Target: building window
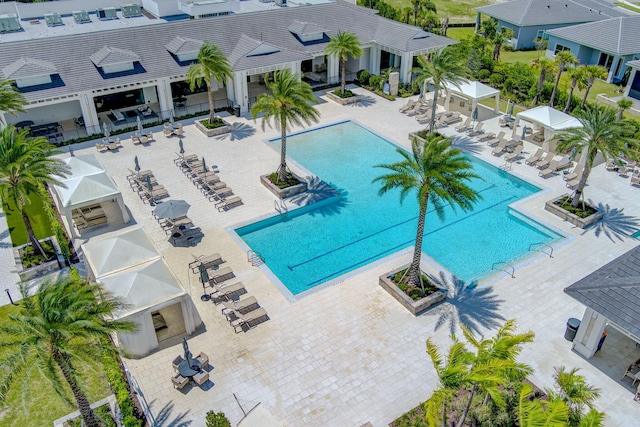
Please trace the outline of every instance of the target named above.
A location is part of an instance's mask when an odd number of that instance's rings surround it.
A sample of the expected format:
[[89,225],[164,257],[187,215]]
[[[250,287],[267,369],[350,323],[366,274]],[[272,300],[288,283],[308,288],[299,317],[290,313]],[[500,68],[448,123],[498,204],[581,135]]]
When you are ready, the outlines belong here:
[[605,67],[608,70],[610,70],[613,60],[613,56],[610,55],[605,53],[601,53],[599,58],[598,65]]
[[540,30],[538,31],[537,32],[536,37],[540,39],[542,39],[544,36],[544,30]]
[[555,51],[554,49],[554,54],[557,54],[558,52],[565,51],[570,51],[571,49],[569,47],[561,45],[562,44],[556,44]]

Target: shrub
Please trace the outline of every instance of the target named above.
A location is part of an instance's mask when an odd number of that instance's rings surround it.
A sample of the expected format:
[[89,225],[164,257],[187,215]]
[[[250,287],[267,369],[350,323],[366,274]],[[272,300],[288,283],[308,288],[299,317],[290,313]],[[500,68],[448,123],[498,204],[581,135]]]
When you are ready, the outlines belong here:
[[230,421],[227,418],[223,412],[216,413],[212,410],[207,412],[206,417],[206,427],[231,427]]
[[[123,425],[130,427],[143,427],[145,424],[143,415],[139,413],[135,403],[131,396],[128,383],[118,360],[111,352],[105,349],[102,355],[103,365],[107,379],[114,394],[123,417]],[[105,343],[105,345],[113,345],[110,343]]]
[[[491,74],[490,70],[486,69],[482,69],[478,71],[477,76],[479,80],[485,81],[488,79]],[[495,74],[498,75],[503,79],[503,77],[499,74]]]
[[373,88],[378,88],[383,80],[382,81],[382,77],[377,75],[371,75],[369,79],[369,83],[368,86],[370,86]]
[[361,85],[365,86],[369,84],[369,80],[371,76],[371,75],[368,71],[363,69],[357,72],[357,79]]
[[347,98],[351,97],[355,95],[351,90],[345,89],[344,93],[342,93],[341,89],[335,89],[332,93],[337,96],[341,98]]
[[502,74],[494,73],[490,75],[489,80],[489,84],[492,86],[501,87],[505,81],[505,77]]
[[597,213],[597,209],[586,203],[582,202],[579,205],[577,209],[571,205],[571,197],[562,197],[553,203],[561,207],[565,210],[581,218],[585,218],[596,213]]
[[215,129],[226,125],[226,124],[221,118],[217,117],[215,117],[212,123],[211,121],[210,123],[209,119],[204,119],[199,122],[206,128],[209,129]]
[[286,179],[282,181],[278,181],[278,174],[279,173],[275,172],[268,175],[269,181],[273,184],[282,189],[300,184],[300,182],[294,175],[287,171]]

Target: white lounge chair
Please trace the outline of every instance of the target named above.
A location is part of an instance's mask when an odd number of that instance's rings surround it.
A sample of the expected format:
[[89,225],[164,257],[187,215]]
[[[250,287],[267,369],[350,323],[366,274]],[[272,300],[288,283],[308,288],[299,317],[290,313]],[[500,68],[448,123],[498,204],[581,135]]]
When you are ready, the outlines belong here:
[[542,157],[544,154],[544,150],[540,148],[531,156],[525,160],[525,164],[530,165],[537,163]]

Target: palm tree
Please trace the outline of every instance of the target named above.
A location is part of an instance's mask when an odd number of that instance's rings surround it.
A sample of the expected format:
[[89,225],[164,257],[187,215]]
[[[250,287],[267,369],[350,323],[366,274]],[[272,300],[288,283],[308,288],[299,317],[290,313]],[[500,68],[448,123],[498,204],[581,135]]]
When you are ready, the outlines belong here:
[[618,122],[614,108],[608,107],[588,106],[583,110],[579,111],[576,115],[583,127],[569,128],[557,134],[555,138],[559,140],[557,148],[558,152],[565,152],[574,148],[586,156],[586,161],[582,175],[574,193],[571,205],[577,209],[598,152],[602,153],[605,160],[617,158],[619,154],[628,154],[628,147],[634,146],[638,142],[628,136],[628,130],[624,122]]
[[210,110],[209,117],[209,123],[214,123],[215,117],[214,105],[212,87],[213,82],[217,82],[224,85],[228,79],[233,79],[233,72],[226,56],[218,46],[209,42],[205,42],[200,48],[197,57],[197,62],[191,65],[186,75],[186,80],[189,84],[192,91],[204,81],[207,85],[209,106]]
[[560,51],[555,55],[555,60],[557,67],[557,74],[554,86],[549,104],[550,108],[554,106],[554,102],[557,90],[562,74],[567,66],[574,66],[578,64],[578,62],[574,55],[569,51]]
[[563,111],[565,113],[567,113],[571,105],[574,90],[577,86],[580,91],[586,86],[587,79],[584,70],[584,66],[580,66],[578,67],[573,67],[568,69],[567,73],[571,79],[571,83],[570,90],[568,95],[567,102]]
[[565,403],[559,398],[551,395],[550,399],[546,400],[534,397],[533,387],[527,383],[523,383],[521,391],[519,395],[518,415],[519,427],[566,427],[568,424],[568,415],[569,409]]
[[514,30],[510,28],[502,27],[499,31],[495,31],[492,36],[489,37],[494,46],[493,55],[493,61],[499,61],[502,46],[506,44],[513,38],[515,34]]
[[341,65],[341,93],[344,94],[346,82],[346,62],[349,56],[356,58],[360,57],[363,53],[360,40],[358,38],[354,33],[346,31],[339,31],[336,35],[330,38],[330,40],[325,49],[325,54],[329,56],[336,56],[340,59]]
[[435,13],[436,11],[436,7],[434,3],[429,0],[411,0],[411,4],[413,5],[414,19],[414,25],[417,25],[417,20],[418,14],[422,11],[429,11]]
[[482,34],[485,39],[493,37],[497,31],[497,21],[492,18],[488,18],[483,21],[482,21],[480,30]]
[[468,159],[463,156],[461,150],[451,147],[449,139],[431,132],[425,142],[421,144],[416,137],[412,143],[412,154],[398,148],[397,152],[402,156],[404,160],[391,164],[379,165],[375,167],[388,169],[389,173],[377,177],[372,181],[383,183],[378,194],[383,194],[393,189],[399,188],[401,203],[410,192],[415,191],[419,205],[418,223],[413,257],[409,272],[408,285],[423,288],[420,266],[426,214],[429,201],[433,204],[434,209],[441,221],[444,217],[444,208],[449,204],[453,209],[457,206],[466,211],[472,208],[473,203],[482,196],[469,187],[465,182],[478,177],[474,172]]
[[22,95],[15,86],[11,85],[11,81],[0,78],[0,112],[7,112],[13,114],[16,112],[23,112],[25,111],[23,107],[26,103],[26,101]]
[[627,98],[621,98],[617,103],[618,108],[619,106],[618,119],[622,121],[624,112],[633,105],[633,101]]
[[[563,366],[559,368],[555,368],[554,379],[556,388],[558,391],[558,397],[569,407],[569,418],[570,424],[577,426],[582,418],[586,415],[584,412],[585,408],[593,409],[593,403],[600,395],[600,390],[588,384],[583,376],[577,374],[579,369],[575,368],[567,371]],[[595,413],[588,416],[594,420],[599,412],[595,411]]]
[[48,197],[44,188],[45,184],[51,184],[62,185],[57,178],[64,178],[70,169],[62,160],[51,157],[62,152],[50,145],[47,139],[42,137],[34,138],[27,138],[27,130],[19,132],[12,126],[8,126],[0,130],[0,199],[15,206],[22,218],[30,241],[35,252],[44,255],[42,248],[36,237],[30,220],[23,207],[30,204],[32,196],[41,197]]
[[587,80],[585,93],[583,99],[581,103],[581,108],[584,109],[585,104],[588,97],[589,92],[592,87],[594,83],[596,78],[603,79],[608,76],[608,70],[604,67],[597,65],[585,65],[584,67],[584,71]]
[[292,73],[290,69],[286,68],[282,70],[274,72],[274,79],[272,83],[265,79],[266,86],[271,94],[260,94],[251,109],[254,120],[258,114],[264,113],[262,120],[263,131],[267,122],[271,128],[271,123],[273,119],[273,126],[281,131],[281,154],[280,165],[277,170],[278,176],[278,181],[285,181],[287,176],[286,153],[286,139],[287,127],[289,123],[299,126],[304,124],[309,125],[313,122],[318,122],[319,112],[310,104],[316,102],[311,88],[307,83],[300,81],[300,75]]
[[555,65],[554,61],[550,59],[545,57],[541,57],[533,61],[533,66],[540,71],[536,95],[533,100],[533,104],[536,105],[540,99],[542,94],[543,85],[546,79],[547,75],[552,73],[555,69]]
[[432,133],[435,129],[435,124],[436,110],[439,90],[444,86],[454,86],[459,88],[461,83],[467,82],[466,78],[470,73],[469,69],[464,65],[460,61],[450,50],[445,49],[441,49],[431,53],[428,59],[422,56],[417,57],[419,67],[414,68],[413,71],[416,75],[416,84],[426,85],[429,81],[434,87],[434,92],[429,129]]
[[81,387],[78,366],[94,359],[101,342],[109,339],[112,332],[121,331],[132,331],[136,328],[130,321],[110,320],[114,312],[123,306],[117,301],[107,296],[101,296],[99,285],[86,282],[73,274],[52,282],[43,282],[35,296],[29,298],[27,288],[23,287],[23,308],[19,313],[10,315],[8,321],[0,325],[0,333],[4,338],[0,346],[3,350],[3,358],[0,362],[0,398],[4,399],[8,390],[19,379],[22,386],[26,386],[33,375],[37,374],[50,382],[59,396],[69,403],[68,392],[64,387],[63,379],[67,383],[86,426],[92,427],[98,426],[98,422]]

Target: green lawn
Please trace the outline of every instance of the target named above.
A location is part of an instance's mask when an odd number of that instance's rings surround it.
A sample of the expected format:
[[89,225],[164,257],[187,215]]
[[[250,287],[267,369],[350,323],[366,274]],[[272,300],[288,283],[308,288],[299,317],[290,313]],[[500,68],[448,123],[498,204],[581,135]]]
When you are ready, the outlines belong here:
[[[28,387],[27,394],[23,400],[20,379],[15,383],[11,391],[7,394],[6,399],[0,406],[0,424],[4,427],[51,426],[53,421],[76,410],[76,408],[65,404],[56,394],[51,384],[41,378],[34,370],[32,380]],[[100,357],[96,354],[96,364],[81,367],[82,377],[87,387],[86,393],[91,403],[105,397],[111,393],[99,361]],[[0,323],[4,324],[11,313],[16,313],[20,310],[19,306],[8,305],[0,307]],[[6,353],[5,349],[0,354],[0,360]],[[69,390],[68,395],[72,398]]]
[[462,40],[473,35],[475,31],[475,27],[450,27],[447,31],[447,37],[458,40]]
[[[36,235],[39,239],[48,237],[52,235],[51,224],[48,217],[43,209],[43,200],[39,197],[31,197],[31,205],[26,205],[25,210],[31,221],[32,226]],[[28,239],[26,230],[21,215],[16,211],[14,206],[4,204],[3,209],[7,222],[11,238],[14,246],[18,246],[27,243]]]
[[614,3],[618,6],[634,12],[639,13],[640,13],[640,6],[636,7],[629,5],[625,3],[620,2],[616,2]]
[[530,64],[534,60],[540,57],[545,56],[545,51],[539,51],[535,50],[529,51],[507,51],[503,49],[500,55],[500,61],[508,63],[523,62],[521,63]]
[[[496,3],[496,0],[432,0],[436,6],[438,16],[442,18],[449,17],[450,22],[455,23],[463,23],[476,22],[476,12],[473,8]],[[384,0],[389,4],[397,8],[402,9],[406,7],[412,7],[410,0]]]

